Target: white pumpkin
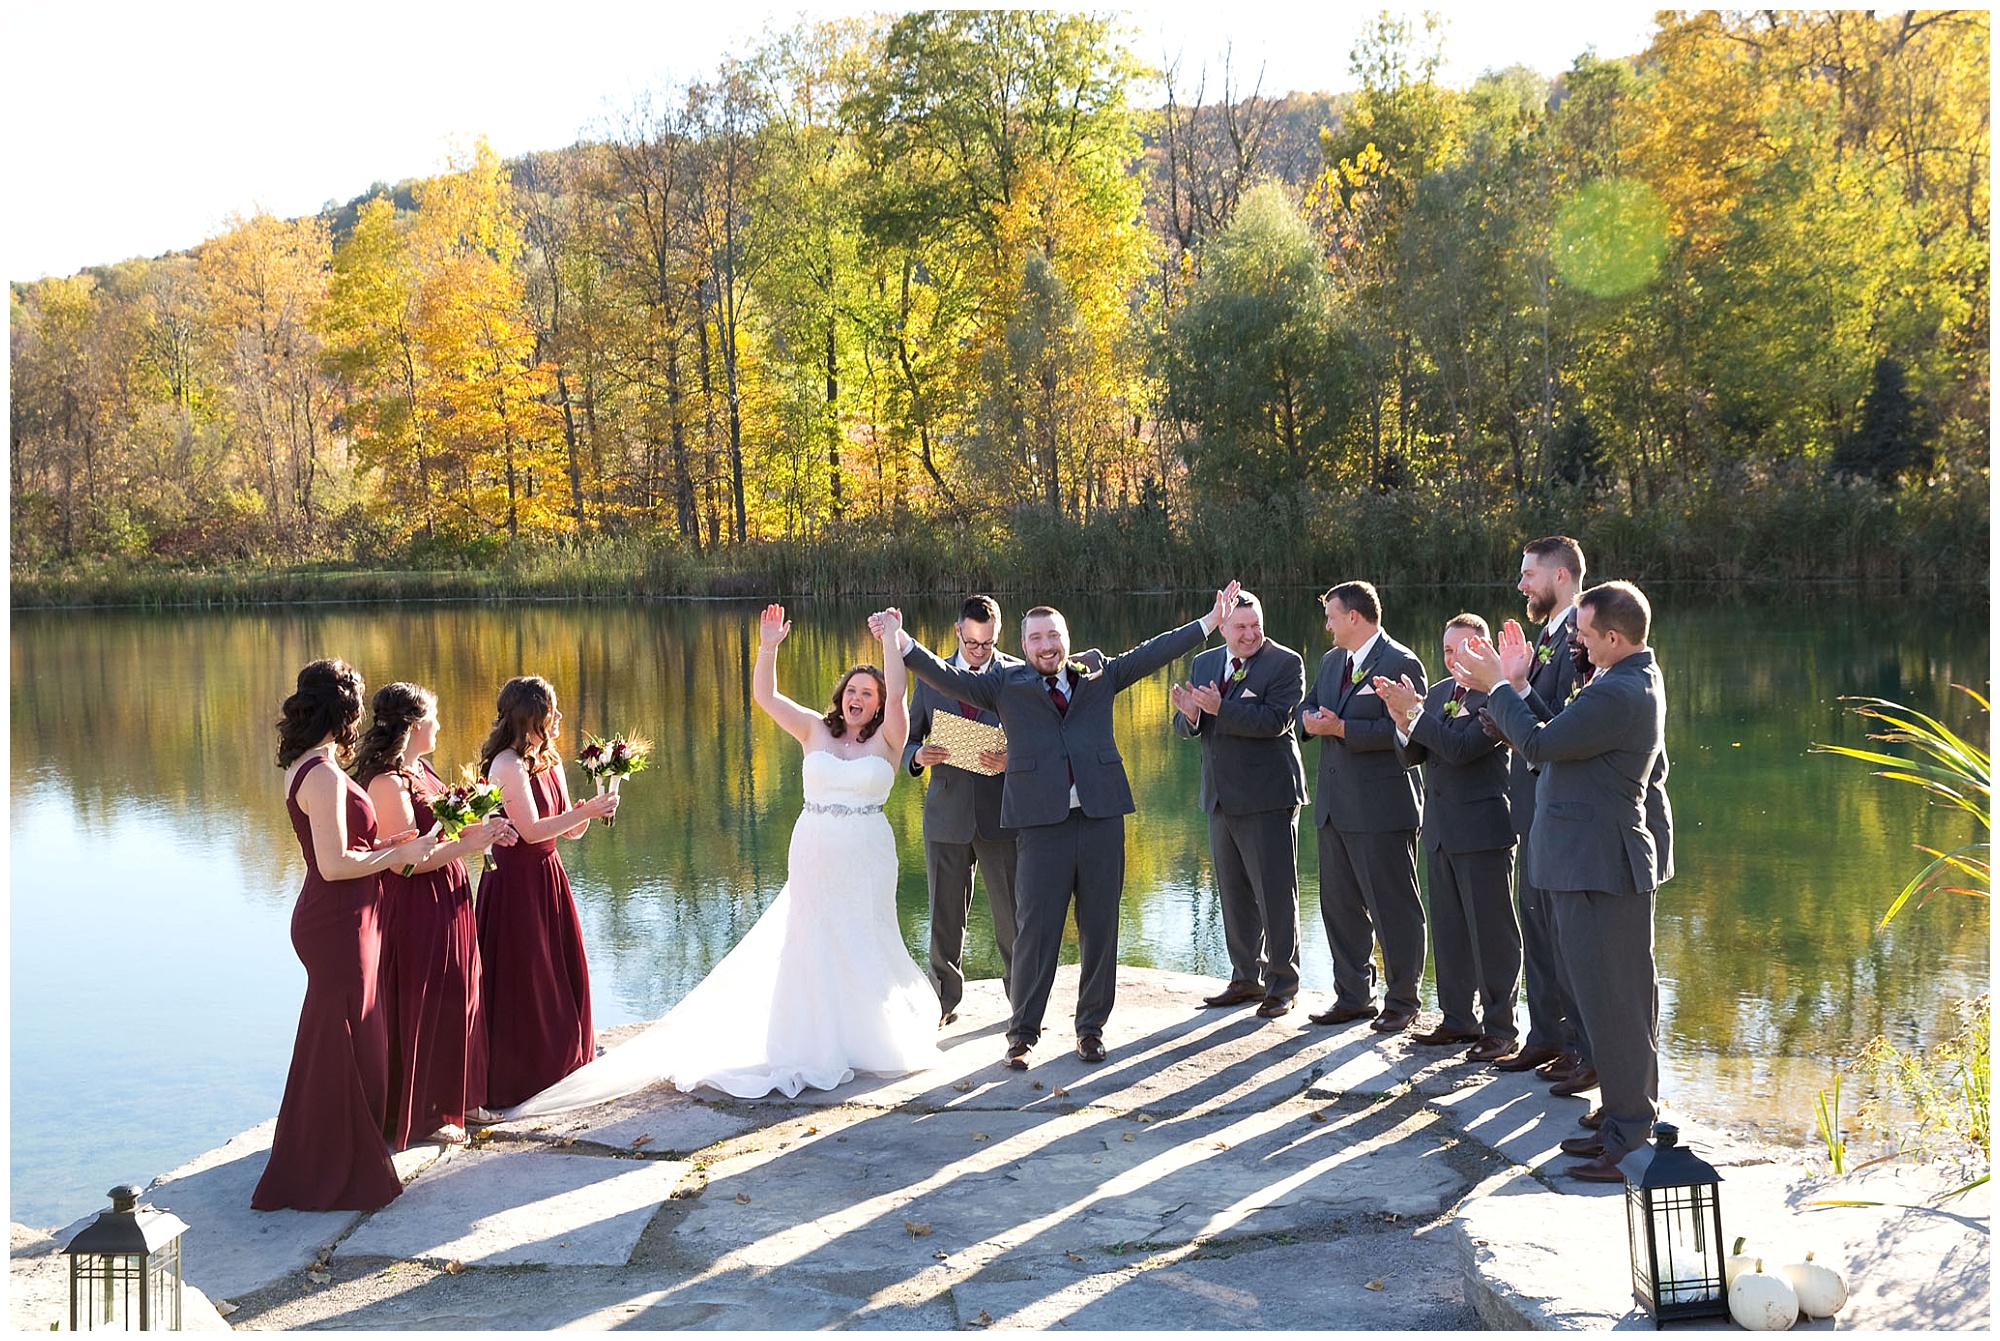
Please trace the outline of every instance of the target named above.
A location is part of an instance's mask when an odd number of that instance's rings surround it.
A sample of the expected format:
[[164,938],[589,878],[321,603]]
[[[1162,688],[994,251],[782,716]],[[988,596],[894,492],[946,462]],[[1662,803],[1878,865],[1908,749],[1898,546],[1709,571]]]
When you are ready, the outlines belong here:
[[1843,1307],[1848,1297],[1847,1287],[1839,1273],[1814,1261],[1814,1254],[1808,1251],[1803,1262],[1782,1266],[1777,1271],[1795,1291],[1802,1313],[1811,1318],[1831,1317]]
[[1743,1251],[1748,1236],[1739,1236],[1735,1241],[1731,1254],[1724,1262],[1725,1289],[1734,1283],[1739,1274],[1754,1267],[1754,1259]]
[[1730,1316],[1746,1330],[1788,1330],[1796,1321],[1799,1314],[1798,1296],[1781,1276],[1764,1273],[1762,1260],[1758,1259],[1752,1268],[1741,1272],[1728,1291]]

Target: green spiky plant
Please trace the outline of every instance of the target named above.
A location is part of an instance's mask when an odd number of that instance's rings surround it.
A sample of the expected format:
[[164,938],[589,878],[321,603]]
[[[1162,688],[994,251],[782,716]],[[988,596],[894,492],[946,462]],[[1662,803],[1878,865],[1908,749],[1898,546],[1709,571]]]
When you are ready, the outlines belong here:
[[[1925,1137],[1948,1134],[1959,1137],[1990,1163],[1990,996],[1960,1005],[1967,1018],[1961,1033],[1926,1056],[1902,1053],[1882,1037],[1866,1046],[1857,1064],[1900,1090],[1916,1110],[1919,1120],[1917,1149],[1928,1149]],[[1877,776],[1921,786],[1940,802],[1965,812],[1990,836],[1991,775],[1989,751],[1965,739],[1929,715],[1882,698],[1849,697],[1853,712],[1888,728],[1868,734],[1869,740],[1913,749],[1911,756],[1876,749],[1812,743],[1810,751],[1841,755],[1875,765]],[[1991,899],[1990,837],[1944,852],[1917,844],[1930,860],[1900,891],[1880,921],[1882,929],[1915,898],[1920,907],[1938,892]],[[1830,1124],[1828,1095],[1821,1091],[1817,1105],[1820,1133],[1838,1174],[1844,1162],[1838,1127],[1839,1076],[1835,1077]],[[1953,685],[1990,714],[1989,700],[1968,687]],[[1958,1196],[1987,1182],[1987,1174],[1946,1195]],[[1899,1141],[1898,1154],[1910,1147]]]

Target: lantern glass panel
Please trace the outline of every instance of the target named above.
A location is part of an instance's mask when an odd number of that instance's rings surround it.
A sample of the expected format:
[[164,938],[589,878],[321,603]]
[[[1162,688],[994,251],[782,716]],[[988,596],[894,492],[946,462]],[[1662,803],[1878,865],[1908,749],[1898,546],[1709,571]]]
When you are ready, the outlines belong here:
[[77,1330],[117,1329],[130,1330],[141,1328],[141,1300],[144,1293],[147,1258],[136,1254],[83,1254],[72,1258],[72,1329]]
[[1711,1316],[1726,1310],[1718,1194],[1715,1184],[1653,1188],[1628,1187],[1627,1202],[1635,1292],[1657,1322],[1680,1317]]

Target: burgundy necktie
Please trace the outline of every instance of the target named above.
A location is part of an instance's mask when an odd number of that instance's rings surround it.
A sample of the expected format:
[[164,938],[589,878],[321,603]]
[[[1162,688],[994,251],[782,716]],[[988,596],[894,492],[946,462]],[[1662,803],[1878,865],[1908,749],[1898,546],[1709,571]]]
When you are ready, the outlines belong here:
[[969,719],[977,719],[977,710],[975,706],[963,700],[959,700],[957,705],[962,715]]
[[1045,679],[1051,699],[1060,714],[1065,716],[1069,705],[1069,699],[1062,689],[1056,675],[1045,675]]
[[1230,662],[1231,666],[1231,677],[1233,681],[1239,671],[1240,672],[1244,664],[1242,658],[1232,657]]
[[1551,646],[1554,625],[1545,626],[1545,628],[1538,641],[1538,650]]
[[1461,704],[1467,693],[1467,688],[1463,685],[1459,685],[1455,687],[1451,700],[1452,704]]

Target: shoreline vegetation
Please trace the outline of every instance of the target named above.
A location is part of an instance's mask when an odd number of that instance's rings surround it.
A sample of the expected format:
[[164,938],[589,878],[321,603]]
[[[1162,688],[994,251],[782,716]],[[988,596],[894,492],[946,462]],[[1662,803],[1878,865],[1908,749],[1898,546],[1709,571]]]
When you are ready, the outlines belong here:
[[639,92],[570,145],[503,160],[484,140],[454,151],[445,169],[294,218],[238,217],[194,249],[10,285],[10,540],[14,606],[334,599],[1207,588],[1224,572],[1254,584],[1483,581],[1515,572],[1522,542],[1552,532],[1581,538],[1596,572],[1644,581],[1984,582],[1990,554],[1990,17],[1982,11],[1662,13],[1645,50],[1545,74],[1515,66],[1447,87],[1437,16],[1379,15],[1347,54],[1350,91],[1269,96],[1233,72],[1152,70],[1115,17],[1027,10],[953,11],[819,21],[768,34],[709,73]]
[[429,562],[312,562],[163,567],[133,560],[97,559],[12,572],[11,605],[15,610],[510,599],[637,599],[1040,591],[1200,589],[1228,573],[1254,588],[1324,585],[1356,574],[1393,585],[1455,585],[1507,580],[1525,540],[1554,531],[1578,535],[1597,573],[1651,582],[1773,586],[1859,583],[1882,589],[1989,587],[1990,513],[1983,488],[1935,489],[1901,495],[1823,482],[1811,488],[1699,496],[1638,516],[1579,497],[1538,509],[1483,512],[1474,500],[1437,491],[1301,501],[1289,517],[1282,499],[1262,509],[1228,509],[1174,527],[1158,510],[1132,509],[1078,525],[1025,511],[982,528],[950,524],[886,534],[862,526],[827,531],[812,539],[755,541],[743,546],[691,552],[669,538],[603,537],[588,542],[518,542]]

